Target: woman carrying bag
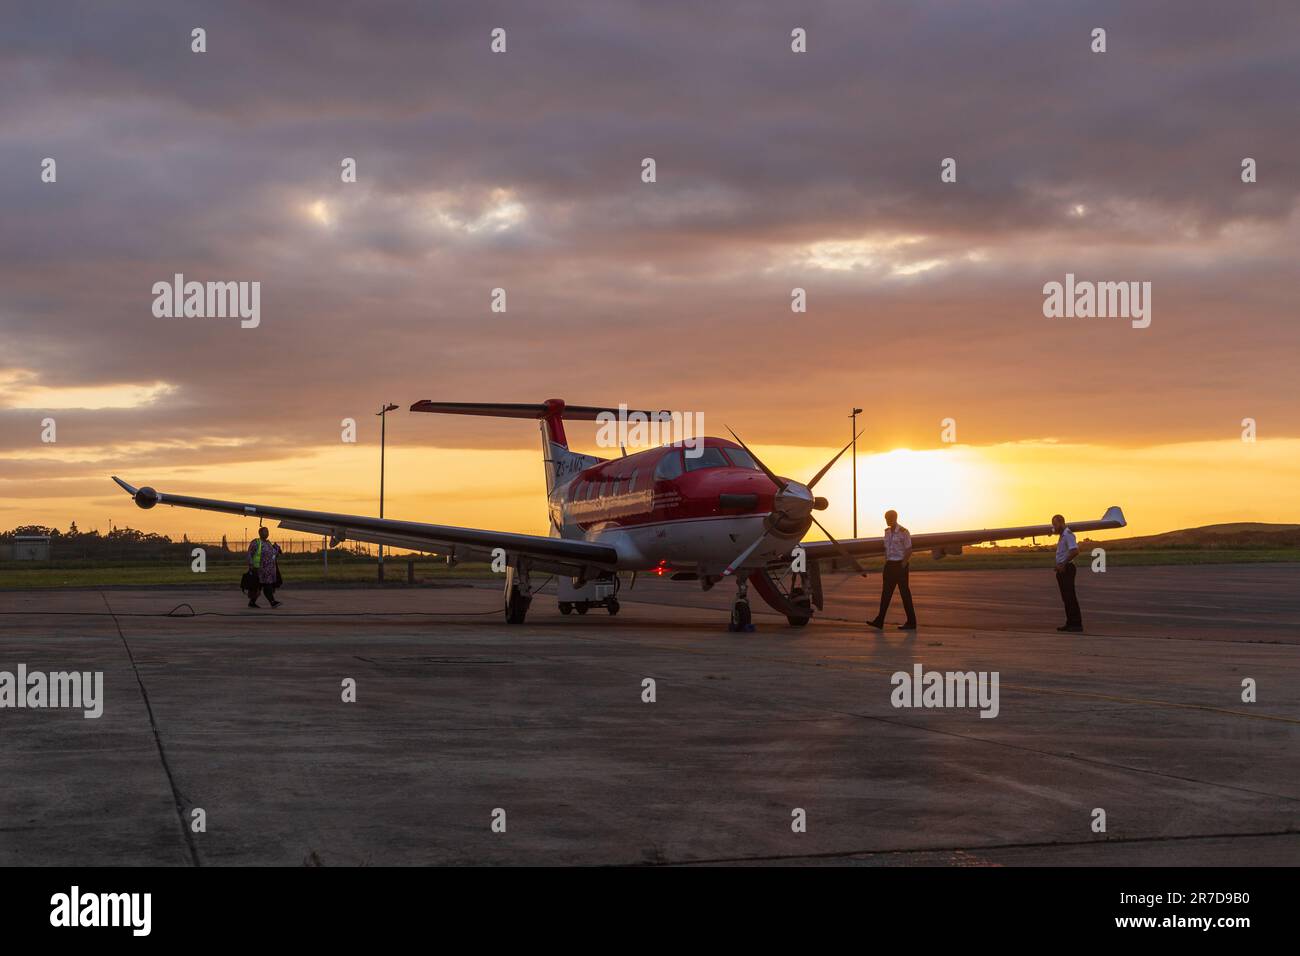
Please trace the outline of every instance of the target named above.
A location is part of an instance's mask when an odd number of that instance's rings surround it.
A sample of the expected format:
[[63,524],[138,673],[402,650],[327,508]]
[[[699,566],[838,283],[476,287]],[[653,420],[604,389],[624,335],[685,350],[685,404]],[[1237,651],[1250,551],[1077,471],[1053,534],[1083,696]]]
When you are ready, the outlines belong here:
[[241,582],[241,588],[247,591],[249,598],[249,607],[258,607],[257,598],[259,591],[265,594],[272,608],[278,607],[282,603],[275,599],[275,590],[282,582],[278,567],[279,547],[269,541],[269,529],[264,526],[259,529],[259,538],[249,546],[249,569]]

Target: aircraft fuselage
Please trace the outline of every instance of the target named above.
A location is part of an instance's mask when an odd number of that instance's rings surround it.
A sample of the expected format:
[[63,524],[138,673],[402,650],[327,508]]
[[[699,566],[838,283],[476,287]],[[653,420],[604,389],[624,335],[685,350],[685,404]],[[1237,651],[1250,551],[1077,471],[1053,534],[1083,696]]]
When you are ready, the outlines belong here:
[[[651,449],[588,466],[551,490],[549,503],[552,528],[558,536],[603,544],[618,550],[620,570],[716,574],[763,533],[766,520],[773,508],[776,487],[739,446],[724,439],[706,438],[697,450],[676,445]],[[773,554],[787,553],[799,540],[774,541]]]

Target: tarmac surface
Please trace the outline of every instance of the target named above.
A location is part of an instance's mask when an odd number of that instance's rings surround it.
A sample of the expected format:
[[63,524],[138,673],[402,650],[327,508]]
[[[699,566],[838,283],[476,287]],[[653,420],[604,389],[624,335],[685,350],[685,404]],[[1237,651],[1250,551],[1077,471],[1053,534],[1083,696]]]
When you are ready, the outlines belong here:
[[[1296,865],[1300,858],[1300,564],[1124,568],[1078,576],[1087,633],[1058,635],[1061,609],[1050,570],[913,574],[920,632],[868,631],[881,579],[829,578],[827,613],[802,630],[761,612],[751,634],[724,629],[732,590],[644,580],[622,594],[622,613],[560,616],[553,597],[538,597],[523,628],[503,624],[497,586],[283,589],[281,609],[248,610],[237,591],[191,588],[0,592],[0,671],[103,671],[104,713],[96,720],[70,709],[0,709],[0,865],[288,865],[760,863],[888,865]],[[928,670],[999,673],[997,718],[970,707],[894,708],[892,674]],[[1258,701],[1242,702],[1243,679],[1256,681]],[[344,679],[356,681],[356,702],[342,701]],[[655,702],[642,702],[644,679],[654,679]],[[793,832],[794,811],[804,810],[807,832]],[[200,616],[165,617],[184,602]],[[495,810],[505,811],[505,833],[491,829]],[[1094,832],[1095,809],[1105,810],[1106,832]]]

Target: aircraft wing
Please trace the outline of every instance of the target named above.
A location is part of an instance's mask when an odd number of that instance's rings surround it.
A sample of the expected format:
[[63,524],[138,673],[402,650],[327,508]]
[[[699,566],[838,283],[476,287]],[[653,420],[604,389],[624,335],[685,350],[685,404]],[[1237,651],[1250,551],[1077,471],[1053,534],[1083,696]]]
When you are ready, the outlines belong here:
[[[912,534],[912,545],[915,552],[930,549],[995,541],[1054,535],[1049,524],[1023,527]],[[878,555],[884,553],[884,538],[878,537],[840,540],[839,547],[829,541],[806,542],[801,545],[809,560],[829,560],[846,553],[856,556]],[[1124,515],[1118,506],[1111,506],[1100,520],[1069,522],[1067,526],[1075,532],[1082,532],[1126,527]]]
[[161,493],[149,487],[136,488],[114,475],[113,480],[133,498],[138,506],[147,509],[159,504],[277,520],[282,528],[328,536],[336,543],[347,539],[451,556],[466,560],[490,560],[493,549],[502,548],[510,557],[527,556],[533,569],[560,574],[577,575],[588,569],[613,570],[617,563],[617,552],[612,548],[584,541],[422,523],[234,502]]

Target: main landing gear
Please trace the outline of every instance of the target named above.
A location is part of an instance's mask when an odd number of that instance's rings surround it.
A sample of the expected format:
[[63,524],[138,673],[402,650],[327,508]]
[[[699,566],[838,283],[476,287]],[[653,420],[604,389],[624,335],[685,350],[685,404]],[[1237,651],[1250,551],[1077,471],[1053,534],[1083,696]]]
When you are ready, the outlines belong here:
[[785,616],[791,627],[805,627],[817,611],[822,608],[822,590],[817,566],[813,564],[804,572],[787,571],[783,574],[766,568],[755,571],[744,582],[738,581],[738,598],[733,610],[729,630],[748,630],[749,614],[746,585],[752,584],[760,597],[767,605]]
[[811,597],[800,583],[797,576],[792,576],[791,587],[787,596],[789,602],[792,607],[786,614],[788,623],[795,627],[803,627],[811,620],[813,613]]
[[508,565],[505,576],[504,608],[505,622],[510,625],[520,625],[524,623],[531,601],[530,581],[527,569]]

